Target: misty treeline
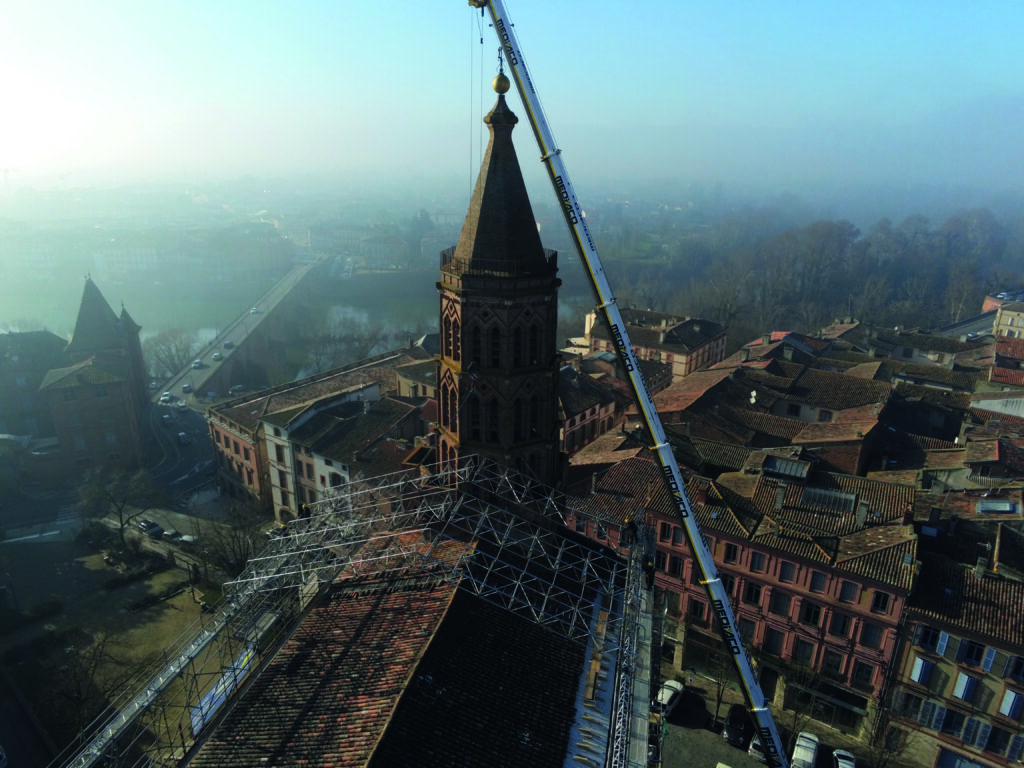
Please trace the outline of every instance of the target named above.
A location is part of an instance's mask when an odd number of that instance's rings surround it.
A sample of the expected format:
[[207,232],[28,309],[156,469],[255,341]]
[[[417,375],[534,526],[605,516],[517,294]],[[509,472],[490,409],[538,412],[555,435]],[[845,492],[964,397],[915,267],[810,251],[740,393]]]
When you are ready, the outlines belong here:
[[646,223],[654,226],[627,225],[600,232],[608,259],[608,276],[622,303],[709,319],[728,325],[730,345],[735,348],[771,329],[814,333],[840,316],[850,316],[874,325],[933,328],[980,313],[984,295],[1024,286],[1024,224],[1019,221],[1009,225],[998,220],[987,208],[960,211],[936,227],[919,214],[896,223],[884,218],[864,234],[848,221],[819,220],[806,225],[783,228],[769,214],[755,212],[696,227],[663,215]]

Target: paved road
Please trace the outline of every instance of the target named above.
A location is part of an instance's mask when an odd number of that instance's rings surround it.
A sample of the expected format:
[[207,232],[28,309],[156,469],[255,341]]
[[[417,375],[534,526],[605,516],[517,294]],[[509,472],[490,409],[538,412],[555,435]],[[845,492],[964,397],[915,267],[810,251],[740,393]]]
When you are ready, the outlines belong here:
[[[732,768],[764,768],[762,763],[750,757],[745,750],[730,745],[722,738],[720,725],[711,730],[708,726],[711,716],[703,697],[688,691],[669,718],[667,731],[662,750],[662,768],[715,768],[720,762]],[[723,706],[723,717],[728,706]]]

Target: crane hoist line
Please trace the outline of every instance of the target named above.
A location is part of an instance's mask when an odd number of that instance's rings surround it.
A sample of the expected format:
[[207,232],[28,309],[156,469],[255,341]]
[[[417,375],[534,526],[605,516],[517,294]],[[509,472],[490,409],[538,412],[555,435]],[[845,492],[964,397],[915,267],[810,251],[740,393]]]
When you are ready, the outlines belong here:
[[720,627],[722,636],[735,665],[748,708],[757,723],[757,731],[769,765],[789,768],[778,729],[770,712],[738,630],[734,613],[710,552],[702,536],[686,491],[685,483],[642,375],[624,323],[604,272],[582,210],[547,122],[534,82],[530,75],[512,24],[500,0],[468,0],[470,6],[489,13],[506,61],[511,71],[561,210],[597,301],[596,308],[607,322],[618,355],[626,371],[634,399],[652,439],[652,449],[659,463],[667,488],[675,502],[680,521],[701,573],[701,579]]

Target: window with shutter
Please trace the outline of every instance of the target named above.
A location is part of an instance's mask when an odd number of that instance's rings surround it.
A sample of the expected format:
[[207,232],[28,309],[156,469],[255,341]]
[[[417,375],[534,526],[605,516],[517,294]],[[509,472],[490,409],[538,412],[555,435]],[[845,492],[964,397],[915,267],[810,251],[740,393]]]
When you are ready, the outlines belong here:
[[999,713],[1013,719],[1019,719],[1022,702],[1024,699],[1021,694],[1008,689],[1005,693],[999,709]]
[[996,649],[991,647],[987,648],[981,664],[982,669],[987,672],[992,669],[996,654]]
[[958,676],[954,690],[954,696],[966,702],[970,702],[972,700],[975,688],[977,683],[977,679],[961,671]]
[[938,641],[935,650],[940,655],[945,655],[946,648],[949,640],[949,635],[944,632],[940,632]]
[[922,702],[918,718],[918,722],[924,726],[929,727],[933,718],[936,706],[934,702],[926,700]]
[[1024,752],[1024,736],[1020,735],[1015,735],[1011,740],[1007,754],[1008,761],[1012,762],[1016,762],[1020,761]]
[[975,741],[975,745],[979,748],[984,749],[987,743],[992,726],[989,722],[982,722],[979,727]]
[[973,746],[979,724],[978,718],[967,718],[965,725],[962,740],[965,745],[969,746]]
[[947,709],[946,707],[936,704],[934,715],[930,727],[931,729],[937,731],[942,731],[944,722],[946,717]]
[[922,685],[927,685],[933,665],[932,663],[920,657],[915,657],[915,661],[911,673],[911,680]]

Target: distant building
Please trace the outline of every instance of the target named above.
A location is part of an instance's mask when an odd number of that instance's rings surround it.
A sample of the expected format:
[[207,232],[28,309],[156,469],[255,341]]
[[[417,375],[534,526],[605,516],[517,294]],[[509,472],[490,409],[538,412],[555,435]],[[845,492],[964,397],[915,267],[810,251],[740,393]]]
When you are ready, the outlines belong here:
[[[637,358],[671,364],[673,379],[677,380],[691,373],[719,362],[725,357],[726,327],[712,321],[635,308],[621,309],[621,315]],[[585,330],[591,351],[615,351],[610,332],[605,323],[597,321],[597,314],[593,312],[587,315]]]

